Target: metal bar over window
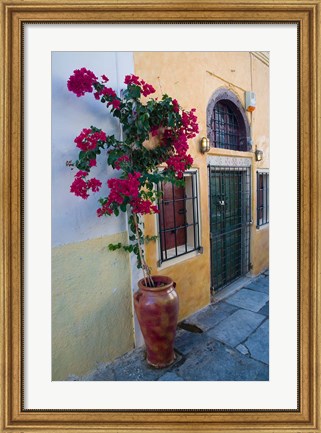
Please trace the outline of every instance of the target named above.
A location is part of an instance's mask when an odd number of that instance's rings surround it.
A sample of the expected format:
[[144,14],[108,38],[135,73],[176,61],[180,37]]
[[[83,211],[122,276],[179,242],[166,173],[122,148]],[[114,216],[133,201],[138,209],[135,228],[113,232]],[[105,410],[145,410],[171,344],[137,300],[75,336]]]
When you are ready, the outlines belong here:
[[269,173],[265,172],[257,172],[257,228],[269,223]]
[[168,192],[168,184],[160,184],[159,187],[162,190],[163,194],[159,201],[159,206],[160,210],[159,219],[160,262],[164,262],[191,252],[200,250],[199,239],[198,202],[197,175],[197,171],[189,171],[184,174],[185,187],[178,187],[175,185],[171,185],[171,192],[169,197]]
[[243,135],[236,114],[226,101],[222,100],[215,105],[212,117],[211,118],[211,128],[214,133],[213,135],[214,139],[214,147],[234,150],[241,151],[245,151],[247,150],[245,137],[241,135]]

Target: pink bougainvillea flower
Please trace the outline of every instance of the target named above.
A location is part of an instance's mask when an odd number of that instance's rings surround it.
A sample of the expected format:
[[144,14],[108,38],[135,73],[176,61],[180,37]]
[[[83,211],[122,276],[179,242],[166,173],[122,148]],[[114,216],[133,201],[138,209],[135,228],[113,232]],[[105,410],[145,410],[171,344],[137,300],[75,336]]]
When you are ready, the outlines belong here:
[[110,189],[110,192],[106,203],[102,207],[97,210],[97,215],[101,216],[105,214],[110,215],[112,211],[111,205],[119,205],[123,203],[126,197],[130,202],[134,200],[138,199],[139,195],[140,181],[141,173],[135,171],[132,175],[131,172],[126,179],[112,178],[107,181],[107,184]]
[[122,169],[121,168],[122,163],[128,163],[130,160],[128,155],[122,155],[122,156],[118,158],[114,164],[115,168],[118,170]]
[[193,158],[188,153],[187,155],[183,153],[184,154],[177,154],[172,156],[166,161],[168,168],[176,173],[177,178],[181,179],[182,178],[184,173],[186,169],[190,168],[193,163]]
[[78,171],[75,176],[74,180],[70,187],[70,192],[74,193],[75,195],[80,197],[86,200],[89,196],[88,191],[91,190],[94,192],[98,192],[102,184],[100,181],[94,178],[88,180],[84,179],[88,174],[87,172],[83,171]]
[[74,181],[73,182],[70,187],[70,192],[74,193],[77,196],[82,197],[80,198],[86,199],[90,196],[89,195],[87,192],[87,184],[85,180],[83,178],[79,177],[75,177]]
[[100,209],[99,207],[96,212],[97,212],[97,216],[100,217],[104,215],[110,215],[114,212],[113,211],[110,207],[109,204],[105,203],[107,204],[102,205]]
[[108,106],[113,105],[111,106],[115,109],[119,109],[120,107],[121,101],[119,99],[115,99],[111,101],[106,105]]
[[156,92],[156,91],[153,86],[147,83],[143,80],[139,80],[141,79],[137,76],[133,74],[131,75],[126,75],[125,78],[124,83],[128,85],[135,85],[139,87],[140,87],[142,93],[145,97],[151,94]]
[[196,110],[197,109],[193,108],[189,112],[183,111],[182,114],[182,120],[183,128],[185,132],[188,139],[193,138],[194,138],[199,131],[199,129],[197,121],[197,116],[194,114]]
[[109,81],[108,77],[104,74],[101,76],[103,82],[105,83]]
[[177,100],[175,99],[172,100],[173,107],[173,111],[177,113],[179,112],[179,105]]
[[116,96],[116,95],[115,91],[111,88],[104,87],[101,92],[103,95],[115,98]]
[[89,162],[89,166],[92,167],[96,166],[97,164],[96,159],[91,159]]
[[156,136],[158,133],[159,127],[157,126],[152,126],[150,129],[150,130],[152,137]]
[[81,171],[78,171],[75,175],[76,178],[85,177],[88,175],[88,172],[80,170]]
[[141,198],[132,199],[130,203],[132,207],[133,213],[140,214],[148,214],[159,213],[157,206],[153,205],[151,201],[149,200],[145,200]]
[[74,93],[79,97],[85,95],[86,92],[91,93],[93,90],[93,86],[96,81],[97,83],[97,78],[93,72],[84,68],[74,70],[73,75],[71,75],[67,83],[68,90]]
[[142,88],[142,90],[143,96],[147,97],[149,95],[156,92],[155,88],[152,85],[145,83]]
[[107,136],[106,138],[106,133],[102,131],[98,131],[94,132],[89,128],[84,128],[80,134],[80,135],[75,138],[74,142],[75,142],[77,147],[84,151],[92,150],[96,149],[97,145],[99,141],[104,142],[106,142]]
[[91,178],[93,179],[88,180],[87,184],[87,188],[92,190],[94,192],[98,192],[100,188],[102,185],[101,181],[100,181],[95,178]]
[[125,78],[124,83],[128,85],[133,84],[139,86],[140,86],[141,83],[140,82],[139,77],[133,74],[129,75],[126,75]]

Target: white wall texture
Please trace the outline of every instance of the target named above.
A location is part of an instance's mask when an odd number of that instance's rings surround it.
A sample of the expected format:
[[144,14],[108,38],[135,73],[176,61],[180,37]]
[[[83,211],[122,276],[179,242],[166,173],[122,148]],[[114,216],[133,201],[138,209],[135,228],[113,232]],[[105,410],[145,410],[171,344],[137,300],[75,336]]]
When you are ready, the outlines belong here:
[[[79,150],[74,143],[74,138],[79,135],[82,129],[93,125],[104,130],[108,135],[115,134],[116,137],[120,135],[120,128],[117,120],[112,117],[105,105],[95,99],[91,93],[79,98],[67,90],[67,80],[74,70],[84,67],[93,71],[98,78],[104,73],[109,79],[108,85],[118,92],[123,87],[124,75],[133,73],[133,54],[128,52],[52,52],[52,199],[52,247],[57,246],[121,232],[126,230],[126,219],[123,213],[118,217],[96,217],[96,210],[99,206],[98,199],[109,191],[105,182],[100,192],[94,193],[85,201],[81,198],[73,195],[69,191],[75,172],[65,165],[66,161],[77,159]],[[106,156],[102,154],[97,162],[97,166],[91,170],[92,175],[101,180],[105,180],[118,174],[106,165]]]

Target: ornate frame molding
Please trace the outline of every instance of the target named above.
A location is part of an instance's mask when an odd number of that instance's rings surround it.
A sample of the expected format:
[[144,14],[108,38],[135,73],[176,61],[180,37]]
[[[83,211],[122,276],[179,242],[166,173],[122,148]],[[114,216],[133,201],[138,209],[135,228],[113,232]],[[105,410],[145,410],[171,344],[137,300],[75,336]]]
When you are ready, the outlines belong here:
[[[321,210],[320,196],[321,174],[320,130],[321,126],[321,0],[251,0],[246,3],[242,0],[232,0],[223,4],[220,0],[197,1],[191,0],[140,0],[91,0],[68,2],[64,0],[1,0],[1,32],[2,42],[0,46],[1,67],[0,86],[1,97],[0,112],[1,125],[0,218],[0,229],[2,264],[0,271],[0,363],[1,367],[0,384],[0,430],[4,432],[43,432],[50,433],[82,431],[96,433],[104,431],[109,433],[134,432],[156,433],[209,432],[239,432],[250,431],[264,433],[296,433],[300,432],[321,433],[321,375],[320,360],[321,338],[320,326],[321,314],[321,226],[319,222]],[[298,24],[299,75],[298,188],[299,192],[298,223],[299,281],[298,294],[298,334],[300,349],[298,353],[298,410],[231,410],[213,411],[204,409],[183,411],[173,410],[93,411],[87,410],[24,410],[23,405],[23,393],[24,389],[22,348],[23,325],[23,240],[22,201],[23,181],[22,177],[23,157],[22,137],[23,125],[22,29],[25,22],[44,23],[159,23],[211,23],[238,24],[247,23]]]

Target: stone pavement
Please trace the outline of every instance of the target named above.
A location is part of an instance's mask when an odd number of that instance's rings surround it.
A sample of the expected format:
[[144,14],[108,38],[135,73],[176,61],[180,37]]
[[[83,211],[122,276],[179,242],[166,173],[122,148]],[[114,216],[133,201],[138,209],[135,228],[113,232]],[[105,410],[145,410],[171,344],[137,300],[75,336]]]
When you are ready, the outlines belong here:
[[175,342],[176,361],[169,367],[164,369],[156,369],[146,364],[144,348],[138,348],[118,358],[113,362],[101,365],[89,375],[81,377],[72,376],[68,380],[95,381],[265,381],[269,380],[269,273],[266,271],[256,278],[249,281],[242,287],[224,297],[220,295],[221,300],[208,306],[194,314],[179,324]]

